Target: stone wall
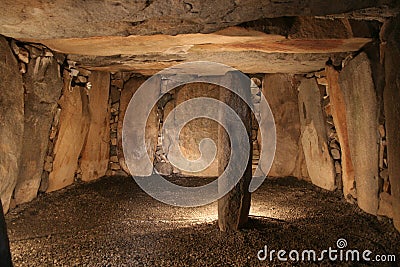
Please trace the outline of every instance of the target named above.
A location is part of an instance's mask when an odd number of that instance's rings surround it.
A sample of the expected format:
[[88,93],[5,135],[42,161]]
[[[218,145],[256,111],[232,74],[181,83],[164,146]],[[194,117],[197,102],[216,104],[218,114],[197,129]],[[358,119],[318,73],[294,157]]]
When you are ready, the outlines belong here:
[[[304,155],[300,141],[300,123],[297,84],[298,83],[294,75],[282,74],[268,74],[263,77],[262,92],[267,100],[273,114],[275,122],[277,140],[274,160],[268,175],[273,177],[292,176],[307,179],[308,175],[305,164]],[[261,120],[262,116],[263,112],[261,112]]]

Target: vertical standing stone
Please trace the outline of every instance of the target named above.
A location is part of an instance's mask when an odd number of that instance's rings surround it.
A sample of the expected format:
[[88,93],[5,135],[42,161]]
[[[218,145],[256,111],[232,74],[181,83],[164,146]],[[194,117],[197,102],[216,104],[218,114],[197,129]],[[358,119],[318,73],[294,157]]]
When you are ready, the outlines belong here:
[[54,149],[54,154],[53,169],[49,176],[49,184],[47,190],[49,192],[60,189],[73,183],[75,172],[78,166],[78,160],[86,139],[90,121],[90,117],[88,105],[89,100],[85,88],[77,86],[70,88],[70,78],[68,72],[64,70],[64,81],[63,94],[59,102],[61,109],[58,138],[57,138]]
[[16,204],[28,202],[35,198],[40,185],[44,161],[47,150],[49,138],[49,133],[55,110],[57,106],[57,102],[60,97],[62,86],[62,82],[57,61],[52,57],[37,57],[29,61],[27,68],[27,72],[23,75],[23,79],[25,87],[25,117],[24,136],[19,175],[14,195]]
[[339,72],[335,70],[332,66],[327,66],[326,71],[331,107],[331,111],[338,136],[340,144],[342,165],[342,173],[343,189],[343,193],[346,199],[350,197],[356,198],[354,171],[353,165],[350,153],[349,141],[348,136],[347,128],[346,111],[346,106],[343,92],[339,85],[338,78],[339,80]]
[[[242,120],[246,128],[248,136],[244,138],[244,142],[249,142],[250,150],[249,160],[245,172],[242,177],[233,189],[224,196],[218,200],[218,223],[221,231],[226,231],[237,230],[247,222],[250,208],[251,196],[249,191],[249,185],[251,181],[252,171],[252,157],[251,153],[252,149],[251,134],[251,110],[238,96],[225,89],[220,92],[220,100],[229,105],[238,115]],[[219,165],[220,173],[222,173],[230,158],[230,146],[229,138],[226,131],[221,127],[219,127],[218,153],[219,159]],[[251,98],[250,87],[250,83],[241,81],[234,75],[227,74],[225,78],[231,78],[232,86],[236,88],[237,91],[241,91],[249,99]],[[235,135],[236,128],[229,128],[229,134]],[[218,186],[223,188],[225,182],[220,179]],[[222,121],[224,117],[222,113]]]
[[[277,177],[290,176],[294,174],[296,168],[300,169],[300,166],[296,166],[297,163],[301,164],[304,162],[296,160],[301,156],[298,145],[300,137],[300,125],[297,90],[292,83],[293,75],[283,74],[267,74],[264,78],[262,91],[270,107],[274,117],[277,137],[276,140],[276,148],[274,160],[268,175]],[[267,112],[261,112],[261,120],[263,120],[263,114],[267,114]],[[263,110],[264,106],[260,108]]]
[[[129,171],[125,163],[122,147],[122,131],[126,110],[131,99],[136,92],[145,80],[144,78],[132,78],[124,84],[124,89],[122,90],[120,102],[120,110],[118,126],[118,155],[121,166],[125,171],[129,173]],[[149,156],[152,162],[154,159],[154,154],[156,149],[159,129],[159,123],[157,113],[157,105],[155,104],[148,117],[146,125],[132,125],[131,129],[132,135],[128,138],[136,138],[135,131],[141,131],[144,126],[146,130],[145,138],[147,155],[140,155],[140,160],[146,161]],[[138,164],[134,166],[131,166],[135,168],[134,172],[139,175],[140,174],[144,176],[152,174],[152,171],[147,164]],[[158,95],[152,97],[158,97],[160,93],[160,85],[161,77],[156,77],[151,80],[152,84],[147,84],[157,89],[155,90],[151,90],[151,92]],[[144,110],[146,107],[140,105],[132,108],[139,110]],[[132,151],[133,154],[138,155],[139,148],[138,151]]]
[[[194,160],[200,157],[199,144],[202,139],[207,138],[214,140],[218,140],[218,123],[212,120],[202,118],[198,118],[187,123],[179,133],[179,144],[172,144],[172,142],[178,141],[173,137],[178,134],[178,128],[177,123],[172,124],[168,128],[164,123],[163,128],[163,138],[164,146],[167,148],[165,152],[168,158],[169,148],[173,146],[179,146],[185,158],[190,160]],[[179,105],[190,99],[200,97],[219,98],[219,88],[215,85],[204,83],[191,83],[180,87],[178,89],[174,95],[174,108]],[[192,172],[181,170],[182,175],[201,177],[213,177],[218,176],[218,160],[217,158],[205,169],[198,172]],[[172,111],[170,115],[164,111],[164,121],[168,115],[174,116],[175,111]],[[190,110],[185,111],[185,113],[189,114]],[[188,109],[192,108],[188,104]]]
[[346,114],[350,153],[354,168],[357,195],[357,199],[359,207],[368,213],[376,215],[378,204],[378,134],[377,130],[378,126],[378,111],[377,98],[373,81],[370,63],[366,53],[361,53],[347,64],[341,72],[339,76],[339,84],[344,93],[346,108]]
[[393,221],[396,228],[400,231],[400,136],[399,132],[400,120],[400,72],[399,68],[400,56],[400,38],[399,34],[400,30],[400,15],[395,18],[386,25],[386,30],[383,37],[387,41],[384,56],[386,83],[384,90],[384,106],[386,123],[387,139],[388,172],[391,186],[391,190],[393,211]]
[[110,144],[110,111],[108,106],[110,79],[110,73],[93,71],[89,79],[92,85],[92,87],[89,92],[89,103],[90,123],[86,141],[83,150],[81,154],[80,167],[82,171],[82,181],[90,181],[104,176],[108,167]]
[[132,97],[138,88],[145,82],[145,78],[135,78],[130,79],[125,83],[121,92],[119,110],[119,117],[117,131],[117,147],[118,149],[117,154],[119,161],[121,167],[125,172],[130,173],[130,172],[125,162],[125,159],[123,154],[122,139],[122,135],[123,123],[126,111],[127,108]]
[[24,92],[23,85],[16,58],[13,55],[6,39],[0,36],[0,125],[0,195],[3,206],[4,212],[8,211],[11,197],[16,184],[19,173],[20,159],[23,141],[24,121]]
[[313,184],[328,190],[333,190],[336,188],[335,181],[335,173],[333,161],[329,153],[327,136],[324,118],[322,113],[320,92],[317,84],[314,79],[303,79],[299,87],[299,105],[301,128],[301,140],[307,166],[308,173]]

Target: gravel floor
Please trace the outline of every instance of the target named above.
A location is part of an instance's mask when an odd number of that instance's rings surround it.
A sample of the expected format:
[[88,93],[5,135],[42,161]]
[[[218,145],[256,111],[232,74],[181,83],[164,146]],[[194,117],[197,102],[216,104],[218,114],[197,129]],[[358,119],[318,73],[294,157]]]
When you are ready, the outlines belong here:
[[[216,203],[198,208],[181,208],[165,205],[151,198],[142,191],[130,177],[106,177],[95,182],[87,184],[77,184],[57,192],[40,196],[32,202],[20,206],[8,213],[6,217],[14,262],[15,266],[286,266],[313,266],[376,266],[378,262],[329,261],[326,255],[325,260],[314,263],[307,261],[294,261],[282,262],[277,259],[261,261],[257,258],[257,252],[267,245],[269,250],[299,250],[312,249],[316,251],[318,257],[321,251],[330,247],[337,250],[336,241],[340,238],[347,239],[347,247],[343,249],[371,250],[374,254],[395,254],[397,262],[388,262],[380,266],[400,266],[400,236],[387,219],[382,218],[378,219],[362,212],[354,205],[346,203],[339,193],[328,192],[314,187],[308,183],[289,178],[267,180],[253,195],[252,201],[251,218],[247,228],[235,233],[220,233],[216,221]],[[200,183],[196,180],[179,178],[181,183]]]

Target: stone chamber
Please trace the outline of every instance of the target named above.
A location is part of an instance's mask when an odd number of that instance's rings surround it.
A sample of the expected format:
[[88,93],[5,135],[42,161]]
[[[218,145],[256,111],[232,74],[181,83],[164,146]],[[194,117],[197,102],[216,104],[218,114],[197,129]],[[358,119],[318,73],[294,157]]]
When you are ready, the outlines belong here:
[[[321,250],[338,247],[337,240],[346,239],[348,249],[368,250],[387,259],[381,266],[400,266],[400,95],[400,3],[394,0],[318,1],[232,1],[174,1],[170,0],[106,1],[14,1],[2,0],[0,15],[0,193],[3,212],[0,218],[0,266],[29,266],[332,266],[375,266],[378,262],[321,259],[283,262],[277,258],[260,260],[257,253],[266,246],[271,250]],[[143,83],[152,76],[155,97],[161,97],[151,110],[146,125],[133,125],[133,130],[145,127],[145,149],[155,172],[178,185],[197,186],[214,181],[229,163],[230,149],[227,134],[217,122],[206,118],[191,120],[178,134],[174,111],[181,103],[200,97],[216,98],[232,107],[245,126],[251,151],[246,170],[237,185],[227,194],[214,203],[196,208],[183,208],[166,205],[150,197],[132,180],[123,149],[122,131],[129,102]],[[176,78],[173,73],[162,75],[156,73],[166,68],[193,61],[211,61],[225,64],[239,70],[250,78],[249,83],[231,82],[240,87],[255,108],[253,113],[235,96],[222,87],[207,83],[188,83],[165,93],[166,86]],[[177,143],[186,159],[195,160],[202,156],[198,145],[205,138],[212,139],[217,147],[216,157],[208,167],[198,172],[183,171],[171,163],[172,146]],[[260,158],[262,146],[260,126],[270,123],[261,100],[262,95],[268,101],[276,127],[276,150],[271,169]],[[247,186],[258,165],[268,177],[258,190],[250,194]],[[200,74],[186,69],[188,76],[205,76],[215,80],[224,79],[225,74],[215,70]],[[135,173],[142,173],[144,165],[133,166]],[[163,127],[168,117],[172,115],[172,126]]]

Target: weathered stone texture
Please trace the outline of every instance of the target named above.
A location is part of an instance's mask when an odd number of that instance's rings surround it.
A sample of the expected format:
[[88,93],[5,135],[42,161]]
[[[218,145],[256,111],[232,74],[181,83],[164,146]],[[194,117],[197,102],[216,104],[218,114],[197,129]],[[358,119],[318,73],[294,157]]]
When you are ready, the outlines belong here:
[[366,53],[362,53],[348,62],[339,75],[339,84],[343,91],[346,108],[346,115],[348,134],[350,153],[354,168],[355,179],[357,192],[357,201],[360,208],[371,214],[376,214],[378,206],[378,128],[378,111],[377,98],[374,84],[372,78],[371,66]]
[[85,142],[90,122],[90,115],[88,103],[89,101],[86,89],[78,86],[70,88],[70,80],[68,72],[64,71],[64,83],[63,94],[59,102],[62,110],[60,116],[59,131],[54,150],[54,154],[53,169],[49,176],[49,184],[47,190],[49,192],[60,189],[73,183],[76,169],[77,170],[79,157]]
[[[53,119],[55,110],[57,106],[57,102],[60,97],[63,84],[60,75],[58,62],[52,57],[43,57],[39,56],[29,62],[27,68],[27,72],[23,75],[23,79],[25,87],[25,104],[24,108],[25,116],[24,137],[18,181],[15,190],[15,200],[17,204],[28,202],[36,197],[40,185],[49,139],[49,132]],[[31,54],[34,54],[31,48]]]
[[[182,129],[179,136],[179,144],[174,144],[170,143],[175,139],[170,136],[176,134],[176,126],[171,129],[165,129],[164,140],[167,141],[166,147],[179,145],[180,148],[184,157],[189,160],[193,160],[197,159],[201,156],[199,148],[200,141],[205,138],[209,138],[214,141],[217,146],[218,140],[218,122],[204,118],[198,118],[187,123]],[[204,83],[193,83],[181,87],[177,89],[174,95],[173,108],[192,98],[201,97],[205,97],[218,99],[220,90],[218,86]],[[218,157],[216,157],[212,163],[205,170],[198,172],[186,172],[182,170],[181,174],[185,175],[207,177],[214,176],[218,176]],[[174,112],[168,114],[164,113],[164,118],[168,115],[174,115]],[[190,109],[182,112],[190,113]],[[169,151],[165,151],[167,158]],[[167,112],[171,112],[168,109]]]
[[[299,150],[300,128],[300,123],[298,103],[297,89],[293,83],[294,76],[285,74],[269,74],[264,77],[262,92],[267,100],[273,114],[275,122],[277,141],[274,161],[268,175],[278,177],[294,175],[295,171],[302,168],[301,167],[296,164],[305,164],[305,162],[298,159],[303,152]],[[261,121],[263,118],[263,112],[261,112]]]
[[[120,106],[117,137],[118,139],[118,152],[119,162],[121,166],[125,172],[130,173],[129,169],[126,165],[124,158],[122,146],[122,132],[125,115],[127,108],[132,97],[146,79],[144,78],[137,78],[135,77],[130,79],[124,84],[124,88],[121,93]],[[146,148],[147,152],[149,158],[153,161],[157,143],[158,134],[159,128],[158,130],[159,125],[157,113],[157,105],[155,105],[151,111],[148,118],[146,125],[135,125],[131,127],[131,133],[134,133],[136,131],[141,131],[142,127],[146,128],[146,133],[145,137],[146,141]],[[146,164],[137,164],[131,167],[135,167],[135,173],[147,174],[151,173]],[[152,90],[152,92],[159,94],[160,83],[160,79],[155,79],[150,86],[157,88],[157,90]],[[146,108],[142,106],[133,107],[133,110],[138,109],[138,110]],[[141,160],[145,161],[147,156],[147,155],[142,155]],[[132,134],[128,137],[131,138],[136,138],[136,135]],[[133,151],[132,153],[137,153]]]
[[22,77],[19,72],[19,68],[16,59],[12,53],[6,38],[0,37],[0,77],[1,81],[0,86],[0,171],[0,191],[1,201],[3,205],[4,212],[8,212],[11,197],[19,175],[20,159],[23,141],[24,121],[24,93]]
[[[221,231],[227,231],[236,230],[243,226],[248,220],[248,216],[250,208],[251,196],[250,192],[248,191],[252,175],[252,157],[251,126],[251,109],[236,95],[227,90],[221,90],[220,95],[220,100],[232,107],[236,114],[241,118],[248,133],[248,137],[242,137],[241,142],[249,142],[250,150],[249,160],[245,171],[242,177],[233,189],[224,196],[218,200],[218,223]],[[218,143],[219,151],[218,155],[219,159],[219,168],[221,174],[223,172],[230,158],[230,151],[229,138],[227,132],[220,126]],[[250,88],[250,84],[248,84],[243,81],[239,81],[235,75],[227,74],[224,79],[229,78],[231,79],[232,85],[239,92],[243,92],[243,95],[249,100],[251,99]],[[218,182],[218,188],[224,188],[227,184],[227,182],[220,178]],[[232,128],[228,128],[229,135],[233,135],[237,134],[237,129],[230,127]],[[220,119],[224,120],[223,113]],[[226,179],[230,179],[233,177],[229,177]]]
[[[230,0],[213,1],[209,0],[193,0],[189,3],[182,1],[164,1],[160,0],[150,1],[124,1],[114,2],[110,1],[88,2],[83,0],[75,1],[71,0],[65,1],[47,1],[33,0],[28,2],[14,1],[7,0],[3,5],[8,7],[0,11],[0,33],[6,35],[17,38],[33,38],[39,36],[44,39],[98,36],[107,36],[148,35],[160,33],[173,35],[185,33],[212,32],[219,29],[245,22],[265,18],[270,18],[286,16],[319,16],[344,13],[372,7],[383,7],[382,3],[375,1],[356,0],[349,3],[345,1],[335,1],[331,0],[322,2],[320,0],[304,1],[297,0],[288,2],[284,1],[258,1],[252,0],[241,2]],[[395,0],[391,0],[384,3],[394,5]]]
[[355,185],[354,170],[352,161],[350,153],[349,140],[347,128],[346,109],[346,105],[343,92],[339,85],[339,72],[335,70],[332,66],[327,66],[326,71],[331,107],[331,111],[340,144],[342,169],[342,173],[343,193],[346,199],[347,199],[351,196],[356,199],[356,190]]
[[104,176],[107,170],[109,158],[110,142],[110,110],[108,106],[110,79],[110,74],[103,72],[93,72],[88,80],[92,83],[92,87],[89,92],[89,103],[90,123],[85,144],[81,154],[80,167],[82,171],[82,181],[90,181]]
[[384,59],[386,82],[384,93],[384,106],[386,122],[388,163],[388,171],[391,188],[393,211],[393,221],[396,228],[400,231],[400,147],[400,137],[399,133],[400,117],[400,72],[399,68],[400,56],[400,39],[399,35],[400,29],[400,15],[398,17],[386,25],[386,30],[383,37],[387,42],[384,52]]
[[307,166],[307,169],[312,183],[322,188],[329,190],[333,190],[336,188],[335,181],[335,173],[333,161],[329,153],[328,143],[324,117],[322,113],[321,102],[321,97],[319,89],[315,79],[303,79],[299,87],[299,92],[298,96],[299,100],[299,105],[301,128],[301,140]]

